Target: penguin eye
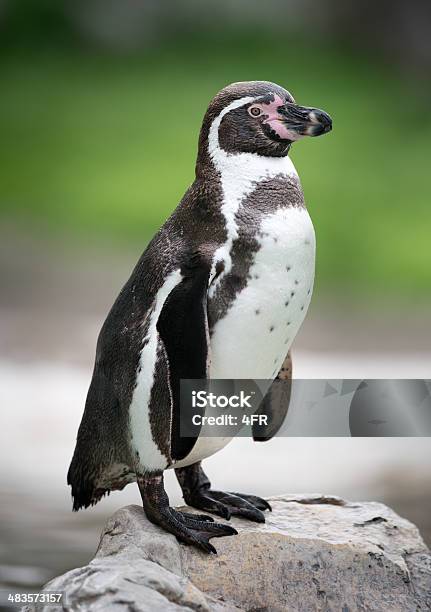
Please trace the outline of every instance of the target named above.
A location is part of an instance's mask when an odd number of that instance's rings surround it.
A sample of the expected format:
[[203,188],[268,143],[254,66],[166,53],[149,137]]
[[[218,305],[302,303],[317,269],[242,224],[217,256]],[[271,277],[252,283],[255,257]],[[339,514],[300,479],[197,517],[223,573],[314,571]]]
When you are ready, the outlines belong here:
[[253,106],[249,108],[249,114],[255,117],[259,116],[261,113],[262,112],[260,108],[256,106]]

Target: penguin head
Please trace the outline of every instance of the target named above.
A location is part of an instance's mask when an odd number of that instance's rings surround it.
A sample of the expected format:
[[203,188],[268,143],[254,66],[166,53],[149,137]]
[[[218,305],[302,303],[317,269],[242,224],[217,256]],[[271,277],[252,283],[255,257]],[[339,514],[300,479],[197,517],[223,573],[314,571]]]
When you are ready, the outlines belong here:
[[230,153],[253,153],[264,156],[279,157],[287,155],[292,143],[306,136],[316,136],[329,132],[332,128],[332,120],[327,113],[317,108],[301,106],[295,103],[293,96],[285,89],[274,83],[262,81],[233,83],[221,90],[211,102],[204,118],[200,140],[200,151],[207,147],[211,157],[217,149]]

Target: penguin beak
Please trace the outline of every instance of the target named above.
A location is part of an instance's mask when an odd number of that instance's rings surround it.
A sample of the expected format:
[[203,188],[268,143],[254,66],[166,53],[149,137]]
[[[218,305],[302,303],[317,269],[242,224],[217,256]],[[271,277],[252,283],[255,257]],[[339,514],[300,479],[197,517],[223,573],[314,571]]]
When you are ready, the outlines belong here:
[[294,135],[293,141],[305,136],[319,136],[332,130],[332,119],[325,111],[315,108],[299,106],[293,103],[286,103],[278,109],[281,119],[286,129]]

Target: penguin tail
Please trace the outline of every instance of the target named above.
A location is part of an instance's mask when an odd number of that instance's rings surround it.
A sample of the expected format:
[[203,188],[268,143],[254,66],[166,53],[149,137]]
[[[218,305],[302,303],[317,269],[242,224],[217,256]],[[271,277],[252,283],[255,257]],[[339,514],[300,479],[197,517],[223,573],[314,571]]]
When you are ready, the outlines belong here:
[[105,495],[109,495],[110,490],[96,486],[96,479],[92,474],[77,458],[75,454],[70,465],[67,476],[67,484],[71,486],[71,493],[73,502],[72,509],[76,512],[82,508],[87,508],[96,504]]
[[131,480],[133,474],[129,467],[129,454],[128,445],[126,440],[127,414],[122,411],[111,382],[98,365],[97,358],[95,368],[88,393],[84,412],[78,432],[75,450],[70,465],[67,476],[67,482],[71,487],[74,511],[93,506],[112,490],[121,489]]

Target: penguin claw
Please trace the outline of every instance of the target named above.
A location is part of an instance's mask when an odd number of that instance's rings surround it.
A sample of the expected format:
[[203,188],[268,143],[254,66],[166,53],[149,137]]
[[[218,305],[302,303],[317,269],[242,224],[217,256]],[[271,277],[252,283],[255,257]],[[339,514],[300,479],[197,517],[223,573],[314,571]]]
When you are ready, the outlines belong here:
[[[208,541],[213,537],[223,537],[238,534],[235,529],[227,525],[209,521],[192,520],[187,517],[183,517],[177,521],[182,525],[178,533],[175,533],[178,539],[188,544],[194,545],[208,553],[217,554],[217,549]],[[184,513],[175,512],[176,515]],[[198,515],[190,515],[193,516],[200,516]]]
[[209,553],[216,554],[217,556],[217,551],[215,547],[209,542],[205,541],[202,541],[200,545],[201,548],[205,551]]
[[233,527],[219,523],[214,522],[214,520],[199,520],[199,517],[206,516],[197,514],[179,512],[173,508],[168,507],[156,517],[156,516],[149,517],[152,521],[176,536],[178,540],[186,544],[194,546],[203,550],[208,553],[218,554],[215,548],[209,541],[211,538],[235,535],[238,533]]
[[258,509],[253,507],[254,508],[242,507],[230,507],[231,514],[238,518],[242,518],[250,520],[254,522],[261,523],[265,523],[265,517],[262,512]]
[[268,510],[272,512],[272,506],[264,499],[254,495],[244,494],[239,493],[235,492],[231,492],[230,494],[243,499],[243,500],[247,501],[260,510]]
[[[171,513],[173,514],[177,521],[189,528],[211,534],[211,537],[220,537],[228,535],[235,535],[238,533],[234,527],[220,523],[214,522],[214,520],[211,516],[209,521],[207,515],[202,515],[177,511],[177,510],[171,508]],[[198,517],[207,517],[203,520]]]
[[226,493],[219,491],[206,490],[204,494],[196,493],[186,500],[189,505],[197,508],[220,516],[228,520],[233,516],[250,520],[260,523],[266,522],[263,510],[272,510],[270,504],[261,498],[251,495],[232,493]]

